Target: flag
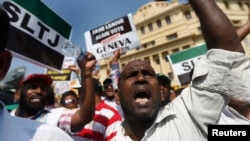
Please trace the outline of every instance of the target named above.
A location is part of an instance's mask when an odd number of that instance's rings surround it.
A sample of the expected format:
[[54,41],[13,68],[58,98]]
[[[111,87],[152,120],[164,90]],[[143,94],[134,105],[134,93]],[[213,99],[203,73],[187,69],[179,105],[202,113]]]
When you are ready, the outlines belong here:
[[187,49],[184,50],[167,56],[173,71],[179,83],[179,85],[183,85],[189,83],[191,80],[191,74],[190,74],[193,68],[196,61],[206,53],[207,49],[206,45],[205,44],[201,44],[203,45],[200,45]]
[[10,18],[11,25],[8,40],[7,47],[15,56],[19,58],[38,65],[44,67],[60,70],[62,66],[64,59],[64,55],[61,49],[65,42],[69,39],[71,35],[72,27],[64,20],[49,8],[40,0],[5,0],[2,4],[3,7],[7,12]]

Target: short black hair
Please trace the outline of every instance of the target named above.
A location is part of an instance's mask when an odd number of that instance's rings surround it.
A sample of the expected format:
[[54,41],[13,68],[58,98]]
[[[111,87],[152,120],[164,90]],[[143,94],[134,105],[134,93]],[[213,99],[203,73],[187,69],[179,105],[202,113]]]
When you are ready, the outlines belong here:
[[164,83],[164,85],[170,86],[171,85],[171,81],[170,80],[165,74],[161,73],[158,73],[156,74],[157,78],[158,81],[162,80]]
[[76,96],[74,97],[78,98],[77,94],[72,90],[67,90],[69,91],[64,92],[61,97],[60,102],[62,105],[64,102],[65,97],[70,96],[68,95]]
[[107,85],[108,84],[112,84],[113,83],[111,78],[110,77],[106,78],[103,82],[103,86]]

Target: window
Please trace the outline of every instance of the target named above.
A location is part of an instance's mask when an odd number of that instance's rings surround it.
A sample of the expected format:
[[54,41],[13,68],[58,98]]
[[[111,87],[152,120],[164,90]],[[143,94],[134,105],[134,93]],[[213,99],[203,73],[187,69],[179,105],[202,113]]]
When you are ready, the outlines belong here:
[[170,16],[166,16],[165,18],[166,24],[171,24],[172,22]]
[[168,62],[169,62],[168,57],[168,55],[165,55],[165,61]]
[[186,45],[182,47],[184,48],[182,49],[187,49],[191,46],[188,45]]
[[141,34],[145,34],[145,29],[143,25],[140,29],[141,33]]
[[161,28],[162,26],[161,20],[157,20],[156,23],[158,28]]
[[175,32],[174,34],[167,36],[168,41],[169,40],[172,40],[177,38],[177,34]]
[[149,31],[152,31],[153,30],[153,26],[152,23],[149,23],[148,25]]
[[150,64],[150,60],[149,57],[145,57],[144,60]]
[[149,44],[149,46],[154,46],[155,45],[155,41],[151,41]]
[[246,2],[246,4],[250,10],[250,3],[248,2]]
[[143,47],[144,48],[151,47],[155,45],[155,41],[150,41],[152,42],[148,42],[142,45]]
[[153,59],[155,63],[159,65],[160,64],[160,60],[158,55],[153,55]]
[[179,52],[179,49],[177,48],[172,50],[173,52],[174,53]]
[[160,62],[159,58],[156,58],[155,60],[156,64],[158,64],[159,66]]
[[243,10],[244,10],[244,8],[242,2],[238,2],[239,8]]
[[184,13],[187,20],[189,20],[193,17],[192,16],[190,12],[191,11],[187,11]]
[[229,9],[229,5],[227,1],[224,1],[225,8],[228,9]]
[[239,20],[232,20],[232,23],[235,24],[240,24],[242,22]]
[[169,62],[167,57],[169,53],[167,52],[163,52],[162,55],[163,59],[167,62]]

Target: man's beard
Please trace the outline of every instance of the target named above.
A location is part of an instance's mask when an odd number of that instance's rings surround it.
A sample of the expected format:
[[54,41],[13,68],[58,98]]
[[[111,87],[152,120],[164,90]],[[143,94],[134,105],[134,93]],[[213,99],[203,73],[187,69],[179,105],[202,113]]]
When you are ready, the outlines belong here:
[[33,114],[31,115],[35,114],[41,110],[44,109],[45,105],[45,100],[43,97],[39,103],[33,103],[26,97],[24,97],[24,100],[20,100],[20,102],[23,101],[23,103],[19,103],[20,107],[23,109],[25,109],[26,113]]

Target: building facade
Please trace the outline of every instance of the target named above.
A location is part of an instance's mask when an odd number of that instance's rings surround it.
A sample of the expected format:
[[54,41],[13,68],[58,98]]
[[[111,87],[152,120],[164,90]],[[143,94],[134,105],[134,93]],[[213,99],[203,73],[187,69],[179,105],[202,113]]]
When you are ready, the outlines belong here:
[[[167,55],[181,51],[185,49],[193,47],[200,44],[203,44],[204,42],[200,26],[199,21],[191,7],[188,3],[181,3],[177,0],[172,0],[171,2],[159,0],[155,0],[148,3],[142,6],[136,11],[134,15],[134,19],[136,26],[141,45],[141,47],[136,49],[131,50],[122,55],[120,61],[121,69],[131,60],[136,59],[142,59],[147,61],[150,63],[157,73],[163,73],[167,75],[172,81],[172,87],[179,87],[176,79],[171,68]],[[248,19],[248,15],[250,7],[250,0],[216,0],[218,5],[227,15],[235,27],[237,28],[243,25]],[[110,68],[109,64],[110,60],[106,59],[100,61],[100,79],[101,83],[108,75],[107,72],[107,68]],[[247,55],[250,56],[250,34],[242,41],[242,43],[245,49]]]

